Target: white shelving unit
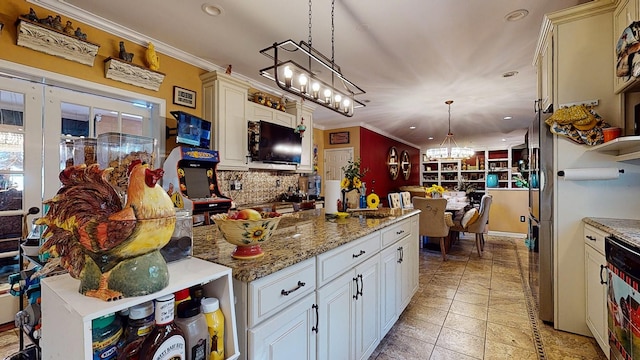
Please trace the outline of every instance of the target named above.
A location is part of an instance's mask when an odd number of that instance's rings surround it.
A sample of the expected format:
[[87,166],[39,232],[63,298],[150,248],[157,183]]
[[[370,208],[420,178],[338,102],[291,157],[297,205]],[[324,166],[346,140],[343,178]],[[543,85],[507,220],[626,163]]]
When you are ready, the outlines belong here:
[[41,282],[42,296],[42,337],[40,341],[43,359],[92,359],[92,320],[171,293],[196,285],[203,285],[205,297],[215,297],[219,299],[221,308],[225,318],[225,345],[226,359],[238,359],[239,353],[231,272],[230,268],[196,258],[189,258],[169,263],[170,281],[166,288],[158,292],[148,295],[123,299],[111,302],[106,302],[99,299],[84,296],[78,292],[79,280],[71,278],[68,274],[45,278]]
[[623,136],[625,137],[620,137],[605,143],[588,148],[588,151],[595,151],[610,154],[614,156],[616,161],[622,162],[631,160],[640,159],[640,136]]

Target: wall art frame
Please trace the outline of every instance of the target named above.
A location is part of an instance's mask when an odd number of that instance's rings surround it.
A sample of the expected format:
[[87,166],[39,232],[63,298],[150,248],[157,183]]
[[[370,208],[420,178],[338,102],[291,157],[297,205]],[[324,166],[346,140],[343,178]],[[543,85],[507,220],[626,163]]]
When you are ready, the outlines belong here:
[[191,108],[196,108],[196,92],[194,91],[183,88],[177,86],[173,86],[173,104],[179,105]]

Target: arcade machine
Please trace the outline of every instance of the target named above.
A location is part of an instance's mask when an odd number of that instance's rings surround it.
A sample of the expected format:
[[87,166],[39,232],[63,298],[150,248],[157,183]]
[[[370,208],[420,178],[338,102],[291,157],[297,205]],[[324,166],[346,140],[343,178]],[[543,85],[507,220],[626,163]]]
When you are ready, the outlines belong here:
[[222,195],[218,186],[216,169],[219,162],[219,156],[218,151],[209,149],[211,136],[211,123],[195,116],[179,111],[170,112],[178,121],[176,142],[180,145],[173,149],[165,161],[163,167],[164,172],[163,181],[163,187],[171,197],[176,208],[190,210],[194,216],[194,223],[198,224],[200,218],[204,224],[210,224],[210,216],[214,214],[225,213],[231,208],[232,200]]

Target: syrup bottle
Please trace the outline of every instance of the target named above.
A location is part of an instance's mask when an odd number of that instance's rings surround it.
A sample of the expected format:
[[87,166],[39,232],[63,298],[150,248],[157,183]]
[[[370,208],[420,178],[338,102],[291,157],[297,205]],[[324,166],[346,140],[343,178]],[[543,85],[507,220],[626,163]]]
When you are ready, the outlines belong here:
[[163,359],[182,360],[186,359],[185,338],[183,333],[174,322],[174,305],[175,299],[173,294],[168,294],[155,300],[155,319],[156,325],[144,341],[140,350],[140,360],[158,360]]

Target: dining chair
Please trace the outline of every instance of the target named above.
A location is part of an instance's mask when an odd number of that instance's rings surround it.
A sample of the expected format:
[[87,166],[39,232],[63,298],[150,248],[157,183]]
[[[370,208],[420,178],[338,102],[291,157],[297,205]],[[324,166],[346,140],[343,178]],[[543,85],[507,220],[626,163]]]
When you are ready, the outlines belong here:
[[401,206],[402,208],[407,209],[413,208],[413,204],[411,200],[411,193],[407,191],[402,191],[398,194],[400,194],[401,202],[402,205]]
[[484,249],[484,244],[485,242],[484,235],[488,230],[486,225],[488,225],[490,208],[492,203],[492,197],[489,193],[482,196],[479,209],[473,208],[465,212],[461,219],[454,221],[454,226],[451,227],[451,232],[457,234],[461,232],[474,233],[477,251],[480,258]]
[[419,235],[423,241],[424,237],[435,238],[439,238],[440,248],[443,260],[446,261],[446,254],[449,249],[450,245],[449,229],[453,224],[450,213],[446,211],[447,200],[443,198],[437,198],[413,197],[412,202],[415,209],[420,210],[419,219]]
[[402,201],[399,193],[389,193],[388,195],[388,199],[389,207],[392,208],[402,208]]

